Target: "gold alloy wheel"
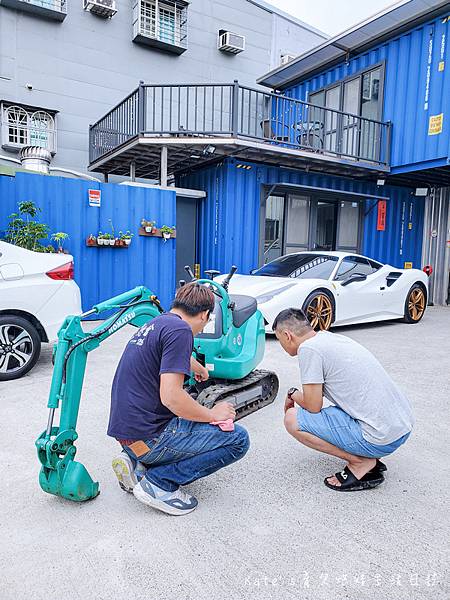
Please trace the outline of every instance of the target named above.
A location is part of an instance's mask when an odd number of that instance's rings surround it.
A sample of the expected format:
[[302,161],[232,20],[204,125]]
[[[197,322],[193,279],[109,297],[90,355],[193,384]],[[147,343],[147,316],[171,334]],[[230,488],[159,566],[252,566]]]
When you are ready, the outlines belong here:
[[424,292],[422,288],[417,287],[411,291],[408,300],[408,310],[410,318],[414,321],[417,321],[421,319],[425,310],[425,296]]
[[306,315],[311,324],[312,328],[317,331],[327,331],[331,325],[333,314],[332,302],[327,294],[320,293],[313,297],[306,308]]

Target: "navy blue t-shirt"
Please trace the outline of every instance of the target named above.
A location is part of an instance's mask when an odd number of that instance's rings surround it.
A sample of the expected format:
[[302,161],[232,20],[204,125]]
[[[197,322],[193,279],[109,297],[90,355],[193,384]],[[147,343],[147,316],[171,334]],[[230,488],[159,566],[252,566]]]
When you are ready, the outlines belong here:
[[112,387],[110,417],[107,435],[120,439],[135,440],[148,440],[158,435],[174,414],[160,402],[160,375],[164,373],[177,373],[190,374],[190,360],[193,348],[193,334],[189,325],[177,315],[173,313],[166,313],[155,318],[140,328],[126,346],[115,374]]

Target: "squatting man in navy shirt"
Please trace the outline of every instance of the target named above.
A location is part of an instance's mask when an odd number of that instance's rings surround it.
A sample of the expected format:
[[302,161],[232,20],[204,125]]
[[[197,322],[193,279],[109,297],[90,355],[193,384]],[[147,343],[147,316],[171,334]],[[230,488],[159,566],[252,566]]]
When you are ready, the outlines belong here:
[[142,503],[172,515],[186,514],[195,509],[198,503],[196,498],[184,492],[180,487],[212,473],[242,458],[250,447],[247,430],[236,424],[233,431],[224,431],[211,423],[235,418],[235,411],[231,404],[223,402],[209,409],[200,405],[183,389],[184,377],[193,373],[198,381],[208,380],[208,370],[192,357],[193,337],[204,329],[214,308],[214,295],[210,289],[196,283],[189,283],[178,290],[170,312],[157,317],[140,328],[126,346],[115,375],[112,387],[111,407],[108,434],[120,442],[123,449],[120,455],[113,460],[113,468],[122,489],[133,494]]

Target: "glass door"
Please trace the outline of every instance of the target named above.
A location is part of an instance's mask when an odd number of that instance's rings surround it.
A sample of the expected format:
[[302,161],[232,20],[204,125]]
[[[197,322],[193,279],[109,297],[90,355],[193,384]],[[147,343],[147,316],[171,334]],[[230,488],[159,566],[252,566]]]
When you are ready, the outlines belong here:
[[[358,156],[359,152],[359,142],[358,135],[359,125],[357,116],[353,116],[345,114],[342,117],[342,132],[341,151],[343,155],[349,158]],[[351,113],[358,116],[360,107],[360,77],[344,82],[343,91],[344,91],[343,104],[343,111],[346,113]]]
[[[340,128],[340,114],[335,112],[325,111],[325,128],[324,149],[334,153],[338,151],[338,132]],[[326,90],[325,98],[325,107],[331,109],[340,110],[341,89],[340,85]]]
[[341,250],[358,253],[359,248],[359,237],[360,219],[361,203],[353,201],[339,201],[336,248],[337,250]]
[[282,255],[283,251],[284,212],[285,208],[285,200],[284,196],[269,196],[267,200],[266,206],[264,230],[265,231],[264,246],[264,264],[273,260]]
[[289,195],[287,198],[284,253],[287,254],[307,250],[309,246],[309,229],[310,207],[310,200],[309,196]]
[[[381,69],[377,68],[363,74],[362,79],[361,110],[361,116],[369,119],[378,120],[380,116],[380,89]],[[367,121],[363,120],[361,124],[361,130],[360,153],[361,157],[369,160],[373,160],[377,158],[379,154],[380,135],[381,133],[380,125],[371,121]]]
[[314,200],[313,203],[314,213],[311,245],[312,249],[319,250],[330,251],[335,249],[336,243],[337,206],[336,201]]

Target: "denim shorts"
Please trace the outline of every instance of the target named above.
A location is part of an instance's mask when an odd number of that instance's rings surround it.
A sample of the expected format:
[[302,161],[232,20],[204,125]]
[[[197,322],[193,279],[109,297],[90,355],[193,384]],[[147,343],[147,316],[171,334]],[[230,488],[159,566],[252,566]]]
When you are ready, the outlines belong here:
[[310,433],[353,455],[371,458],[379,458],[391,454],[396,450],[408,439],[410,432],[391,443],[386,445],[376,445],[366,441],[362,434],[362,430],[359,422],[341,409],[335,406],[330,406],[322,409],[319,413],[311,413],[300,407],[297,412],[297,418],[299,430]]

